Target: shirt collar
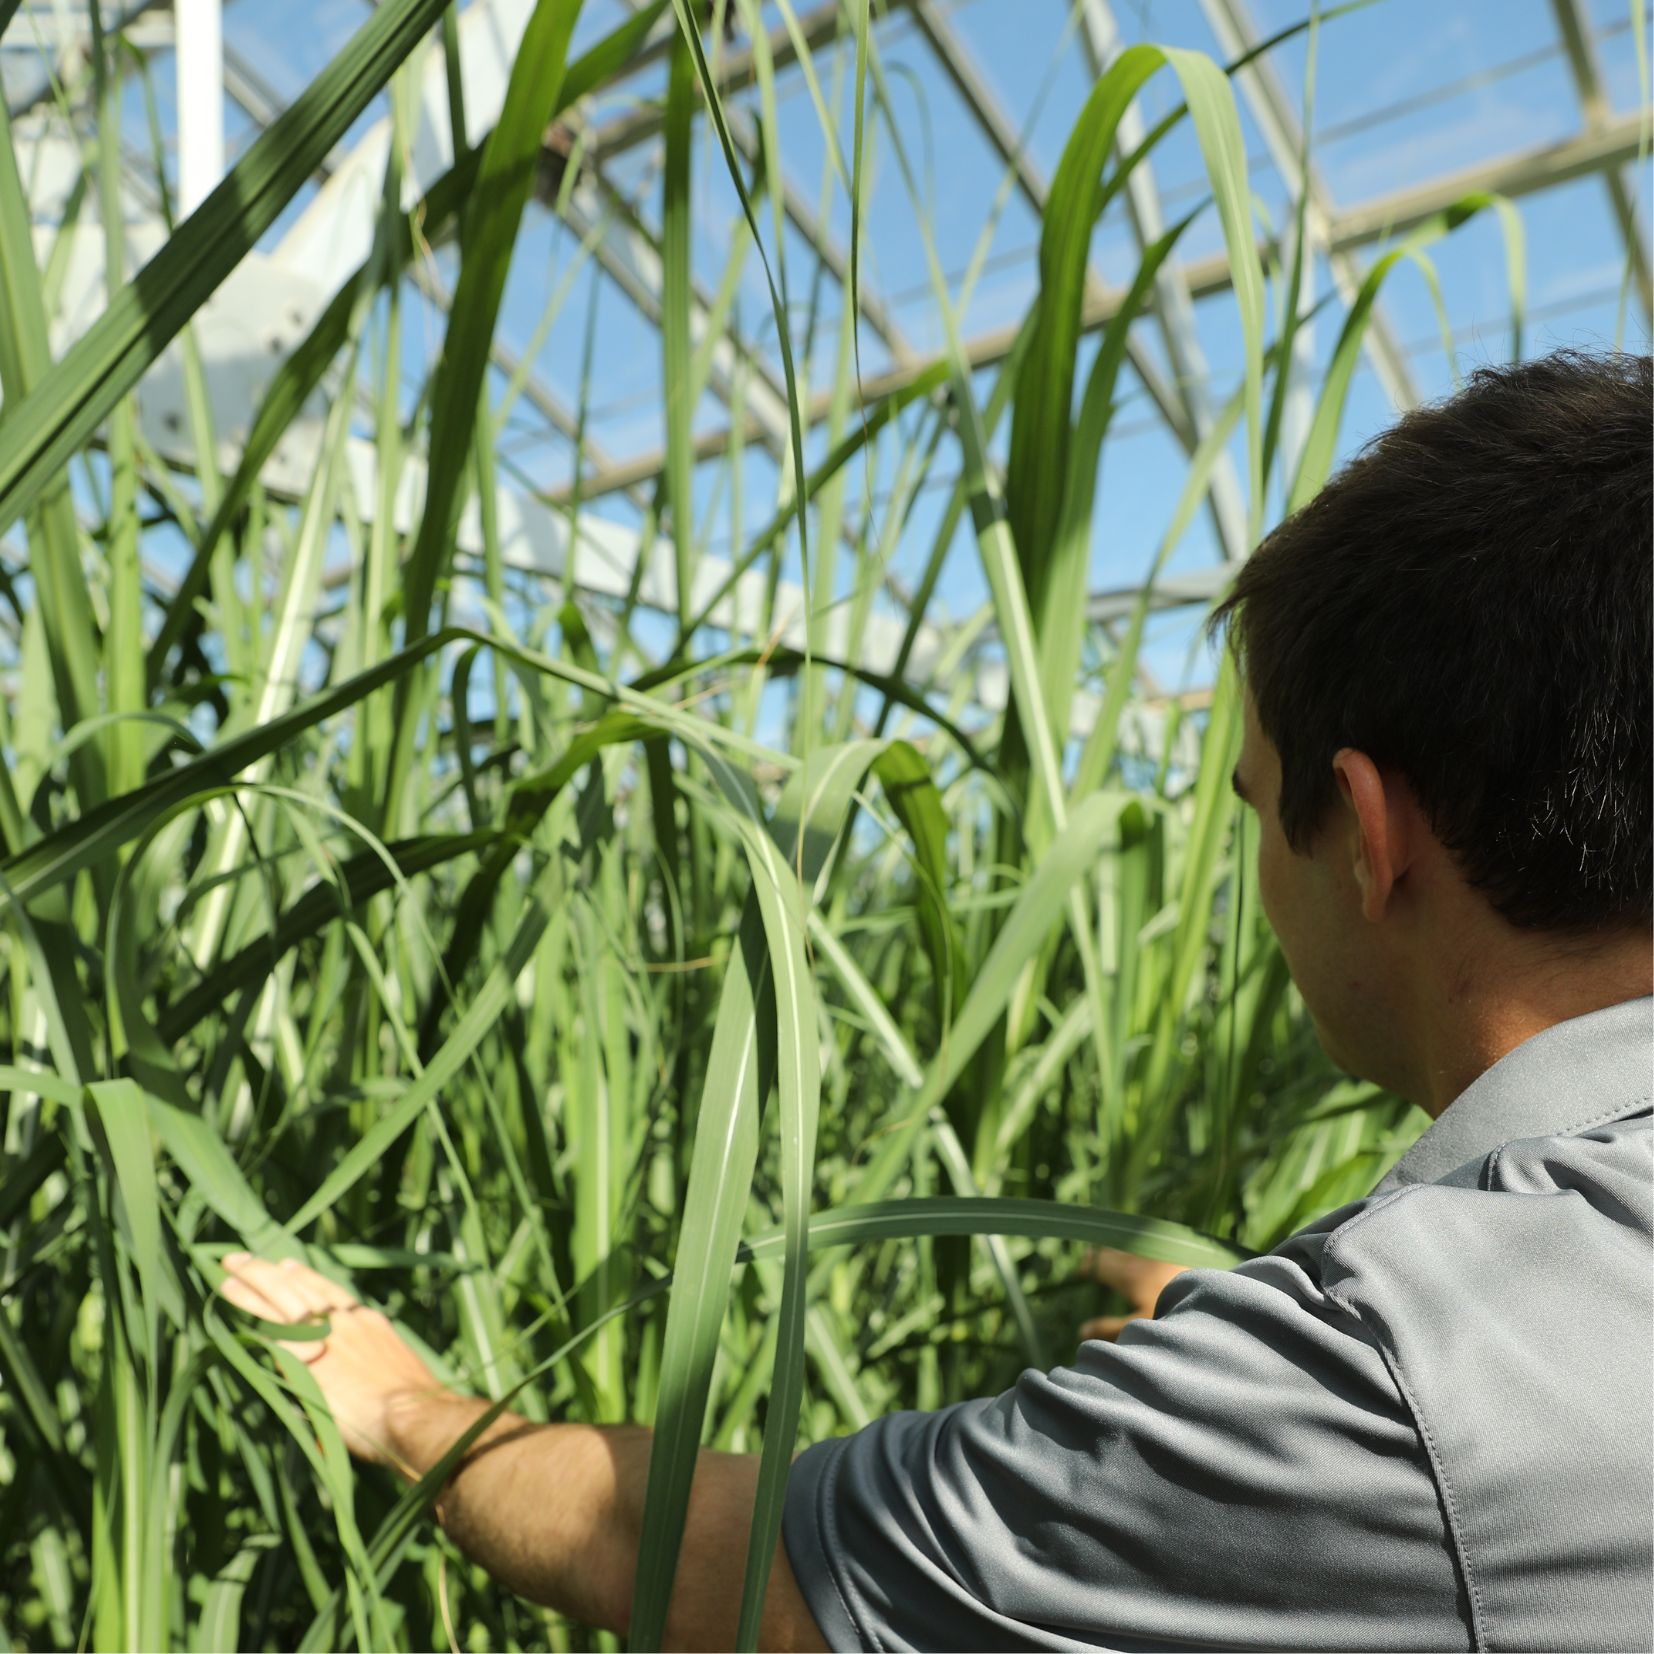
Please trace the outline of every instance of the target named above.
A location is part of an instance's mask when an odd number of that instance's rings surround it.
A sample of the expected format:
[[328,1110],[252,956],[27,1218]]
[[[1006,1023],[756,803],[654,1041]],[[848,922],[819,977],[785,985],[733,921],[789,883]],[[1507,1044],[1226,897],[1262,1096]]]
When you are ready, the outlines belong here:
[[1413,1145],[1375,1189],[1375,1195],[1404,1185],[1437,1182],[1455,1169],[1509,1141],[1567,1134],[1649,1102],[1654,1061],[1654,997],[1644,997],[1609,1006],[1549,1027],[1525,1040],[1472,1082]]

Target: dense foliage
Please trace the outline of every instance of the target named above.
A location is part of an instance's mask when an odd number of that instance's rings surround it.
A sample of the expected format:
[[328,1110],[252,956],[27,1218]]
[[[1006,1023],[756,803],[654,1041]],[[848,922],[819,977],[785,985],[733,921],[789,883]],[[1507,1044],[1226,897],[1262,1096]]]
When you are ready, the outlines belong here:
[[[100,320],[55,364],[10,131],[0,134],[0,525],[15,688],[0,724],[0,1641],[26,1647],[581,1647],[594,1639],[503,1595],[454,1560],[422,1512],[434,1490],[354,1477],[302,1367],[214,1296],[218,1257],[240,1247],[306,1257],[378,1302],[454,1382],[537,1416],[656,1422],[638,1642],[659,1624],[697,1443],[770,1454],[757,1522],[778,1520],[777,1494],[794,1444],[852,1428],[892,1407],[937,1407],[1065,1358],[1096,1291],[1073,1281],[1077,1242],[1113,1241],[1176,1260],[1222,1264],[1366,1189],[1421,1121],[1396,1101],[1340,1078],[1321,1054],[1259,910],[1247,826],[1227,787],[1239,720],[1232,673],[1206,706],[1145,708],[1133,684],[1147,598],[1115,645],[1085,619],[1097,485],[1128,328],[1183,226],[1145,254],[1144,273],[1088,358],[1080,325],[1090,227],[1123,184],[1115,124],[1153,74],[1177,76],[1212,180],[1247,342],[1246,372],[1192,460],[1162,558],[1200,505],[1231,432],[1245,432],[1253,532],[1270,486],[1303,499],[1325,475],[1368,305],[1352,309],[1302,458],[1283,474],[1279,416],[1296,317],[1278,302],[1297,272],[1264,270],[1254,243],[1238,117],[1222,67],[1192,54],[1133,48],[1098,83],[1052,185],[1039,300],[988,397],[969,370],[937,275],[950,349],[882,402],[856,395],[853,351],[838,366],[835,446],[782,500],[747,500],[742,562],[763,573],[791,560],[859,616],[903,530],[907,506],[946,463],[960,469],[913,601],[911,644],[958,523],[969,518],[992,597],[1012,711],[984,726],[953,678],[861,673],[817,650],[771,649],[772,614],[743,636],[717,630],[688,609],[701,536],[687,411],[709,369],[687,326],[688,146],[696,133],[736,160],[706,55],[724,40],[687,4],[643,7],[633,24],[567,60],[577,6],[541,0],[498,124],[410,214],[393,157],[371,261],[285,360],[237,467],[220,476],[203,394],[193,476],[163,465],[137,436],[133,387],[391,78],[442,50],[436,0],[391,0],[146,269],[123,286],[118,213],[108,209],[112,297]],[[680,587],[675,633],[664,652],[634,600],[578,603],[510,578],[484,511],[484,557],[455,557],[455,524],[498,481],[486,349],[546,129],[676,22],[662,211],[667,460],[652,498]],[[867,148],[906,170],[865,0],[845,5],[841,185],[858,201]],[[423,241],[459,234],[463,260],[435,381],[416,399],[395,348],[403,275]],[[409,532],[346,507],[340,476],[359,389],[376,411],[371,441],[384,500],[411,466],[425,480]],[[334,386],[326,437],[309,493],[296,501],[258,479],[287,425],[318,386]],[[775,257],[763,171],[737,169],[752,231],[731,260]],[[86,157],[89,197],[111,202],[119,162],[110,108]],[[450,625],[454,591],[480,587],[487,628]],[[146,545],[186,548],[175,582],[145,570]],[[773,70],[758,53],[757,107],[773,138]],[[755,5],[726,9],[740,38],[763,39]],[[348,557],[348,582],[324,587],[324,555]],[[132,66],[111,40],[98,87]],[[796,464],[802,405],[787,361]],[[737,501],[734,460],[708,462]]]

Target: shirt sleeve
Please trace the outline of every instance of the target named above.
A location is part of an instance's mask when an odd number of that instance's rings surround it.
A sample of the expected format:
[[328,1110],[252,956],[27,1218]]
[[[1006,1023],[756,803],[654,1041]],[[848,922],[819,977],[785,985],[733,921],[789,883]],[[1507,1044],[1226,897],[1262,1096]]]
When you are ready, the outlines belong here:
[[1165,1290],[1156,1319],[1130,1323],[1116,1344],[1085,1343],[1073,1366],[1025,1374],[1007,1393],[929,1413],[898,1413],[801,1455],[789,1480],[783,1535],[791,1565],[825,1639],[837,1649],[1172,1649],[1468,1649],[1472,1637],[1436,1484],[1409,1410],[1362,1325],[1325,1299],[1304,1259],[1273,1254],[1228,1271],[1190,1271]]

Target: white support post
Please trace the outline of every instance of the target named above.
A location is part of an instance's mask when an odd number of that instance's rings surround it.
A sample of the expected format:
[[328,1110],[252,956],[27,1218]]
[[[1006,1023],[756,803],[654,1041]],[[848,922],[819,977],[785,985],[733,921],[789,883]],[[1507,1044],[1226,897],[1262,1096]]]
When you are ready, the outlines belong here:
[[224,174],[223,71],[221,0],[174,0],[179,145],[179,217],[188,217],[218,183]]

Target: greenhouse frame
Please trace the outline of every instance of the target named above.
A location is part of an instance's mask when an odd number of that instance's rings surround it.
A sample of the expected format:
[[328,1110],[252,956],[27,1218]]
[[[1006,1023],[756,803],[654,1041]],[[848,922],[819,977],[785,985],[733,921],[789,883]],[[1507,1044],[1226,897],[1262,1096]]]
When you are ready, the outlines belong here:
[[[1651,78],[1646,0],[0,0],[0,1649],[296,1649],[1031,1646],[1621,1646],[1638,1608],[1636,1322],[1623,1281],[1649,1224],[1608,1189],[1648,1112],[1595,1092],[1646,1084],[1648,821],[1647,643]],[[1364,1319],[1330,1219],[1437,1279]],[[1469,1234],[1382,1219],[1450,1192],[1480,1199]],[[1514,1470],[1500,1483],[1482,1450],[1510,1418]]]

